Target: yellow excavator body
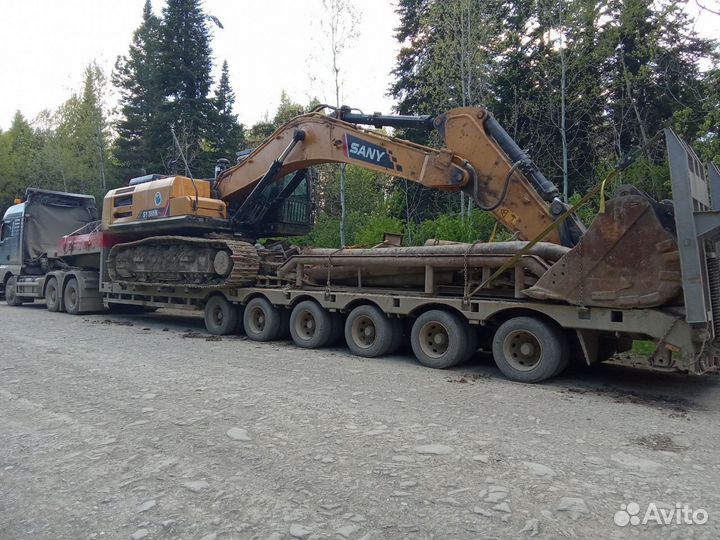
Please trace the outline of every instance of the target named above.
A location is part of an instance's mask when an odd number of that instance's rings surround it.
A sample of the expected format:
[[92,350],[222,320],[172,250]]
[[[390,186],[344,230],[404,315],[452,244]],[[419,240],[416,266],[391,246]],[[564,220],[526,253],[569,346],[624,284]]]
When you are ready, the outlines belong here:
[[103,229],[110,230],[116,225],[149,220],[182,216],[190,216],[220,219],[227,219],[227,206],[223,201],[212,197],[210,182],[203,180],[193,180],[184,176],[171,176],[111,190],[107,193],[103,202]]

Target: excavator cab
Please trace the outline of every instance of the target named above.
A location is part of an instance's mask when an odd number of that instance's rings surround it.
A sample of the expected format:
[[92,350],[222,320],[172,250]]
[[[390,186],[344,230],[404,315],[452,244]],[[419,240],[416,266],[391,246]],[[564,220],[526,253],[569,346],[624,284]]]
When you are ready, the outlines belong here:
[[309,233],[314,224],[314,187],[317,174],[315,170],[307,168],[291,173],[268,185],[256,193],[254,192],[236,208],[231,206],[229,212],[233,229],[257,238],[280,236],[299,236]]

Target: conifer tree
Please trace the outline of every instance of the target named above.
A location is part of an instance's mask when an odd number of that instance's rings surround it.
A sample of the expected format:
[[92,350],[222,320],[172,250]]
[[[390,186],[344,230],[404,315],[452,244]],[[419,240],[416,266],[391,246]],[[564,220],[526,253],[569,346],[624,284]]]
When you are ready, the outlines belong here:
[[158,126],[156,124],[158,110],[162,102],[163,97],[158,84],[159,20],[153,13],[150,0],[146,0],[143,10],[142,23],[135,32],[127,56],[118,58],[112,78],[113,84],[121,91],[120,110],[122,117],[116,125],[118,135],[114,151],[115,158],[118,162],[121,176],[129,177],[144,174],[148,172],[164,172],[160,153],[154,144],[157,137]]
[[207,175],[212,172],[211,160],[207,151],[211,144],[209,140],[212,130],[213,104],[209,94],[213,82],[211,74],[212,64],[211,35],[207,24],[208,18],[203,12],[200,0],[168,0],[164,8],[160,28],[160,47],[158,57],[158,83],[165,100],[160,107],[152,142],[162,152],[166,170],[187,174],[171,135],[170,126],[174,127],[185,157],[193,173],[198,176]]
[[237,122],[237,115],[232,112],[235,101],[235,94],[230,84],[228,63],[225,59],[222,66],[220,78],[212,102],[214,108],[213,119],[210,129],[210,136],[212,147],[212,160],[223,158],[229,159],[232,164],[238,151],[243,149],[244,143],[244,137],[243,126]]

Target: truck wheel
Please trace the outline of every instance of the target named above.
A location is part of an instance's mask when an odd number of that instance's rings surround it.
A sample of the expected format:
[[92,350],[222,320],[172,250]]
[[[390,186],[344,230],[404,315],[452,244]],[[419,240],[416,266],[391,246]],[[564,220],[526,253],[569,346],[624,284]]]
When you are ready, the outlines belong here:
[[353,309],[346,320],[344,332],[347,344],[351,352],[356,355],[369,358],[382,356],[388,353],[393,345],[393,333],[396,329],[392,322],[379,308],[369,305],[362,305]]
[[321,348],[327,345],[333,336],[333,322],[331,314],[315,302],[310,300],[306,300],[298,304],[294,307],[290,316],[289,325],[290,334],[295,344],[301,347],[311,349]]
[[22,305],[26,298],[17,296],[16,287],[16,276],[11,276],[6,283],[5,288],[5,297],[7,305],[13,307]]
[[439,310],[431,310],[420,315],[413,325],[411,333],[411,344],[414,354],[423,366],[439,369],[447,368],[461,363],[467,360],[470,355],[470,348],[468,344],[471,340],[469,333],[469,325],[456,314]]
[[51,312],[59,312],[61,307],[60,294],[57,280],[55,277],[51,277],[48,281],[46,287],[45,293],[46,305],[47,310]]
[[230,303],[227,299],[219,295],[211,296],[205,305],[204,316],[205,325],[208,332],[215,335],[227,335],[235,332],[237,325],[237,317],[238,313],[234,305]]
[[66,311],[68,314],[79,315],[80,297],[79,285],[77,279],[73,277],[69,279],[65,287],[63,298]]
[[243,319],[245,332],[248,338],[254,341],[271,341],[277,339],[281,332],[282,315],[267,299],[262,297],[252,299],[246,306]]
[[512,380],[528,383],[533,383],[545,380],[561,372],[567,364],[568,358],[567,343],[561,332],[545,321],[530,317],[517,317],[508,320],[499,327],[493,339],[493,356],[498,367],[505,376]]

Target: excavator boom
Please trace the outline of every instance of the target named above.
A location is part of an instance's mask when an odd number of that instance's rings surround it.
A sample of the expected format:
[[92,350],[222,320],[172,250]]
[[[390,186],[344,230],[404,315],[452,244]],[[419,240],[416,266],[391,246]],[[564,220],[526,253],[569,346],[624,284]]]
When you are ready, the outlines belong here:
[[[436,117],[357,115],[342,110],[335,116],[315,112],[300,116],[283,125],[270,137],[239,163],[223,172],[217,179],[216,189],[220,198],[230,205],[241,204],[235,215],[240,222],[250,214],[253,199],[270,183],[292,172],[323,163],[346,163],[416,182],[428,188],[457,192],[464,191],[473,198],[480,208],[492,211],[498,220],[520,239],[530,240],[550,226],[567,207],[558,200],[556,188],[542,176],[524,152],[520,150],[486,110],[479,108],[457,108]],[[395,127],[415,127],[438,130],[445,142],[445,149],[436,149],[389,136],[383,133],[357,128],[356,123]],[[550,232],[545,241],[573,246],[585,230],[578,220],[570,221],[572,228],[562,227]]]

